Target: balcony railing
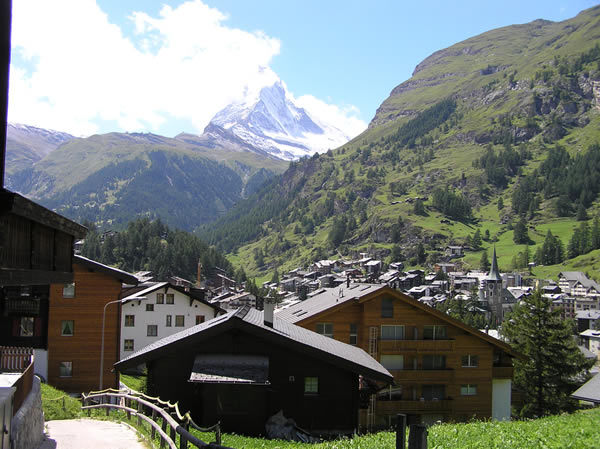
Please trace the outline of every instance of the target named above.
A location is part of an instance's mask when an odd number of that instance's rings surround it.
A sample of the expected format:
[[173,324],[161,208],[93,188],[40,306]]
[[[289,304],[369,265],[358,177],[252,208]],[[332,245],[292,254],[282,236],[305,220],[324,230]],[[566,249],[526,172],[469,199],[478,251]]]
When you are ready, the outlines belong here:
[[453,401],[450,399],[446,399],[442,400],[408,400],[386,401],[377,401],[376,410],[378,414],[410,413],[419,412],[452,412],[453,408]]
[[385,353],[389,351],[422,351],[427,352],[450,351],[454,351],[454,340],[384,340],[380,339],[378,343],[379,343],[381,353]]
[[492,369],[492,377],[495,378],[507,378],[509,379],[513,377],[513,367],[509,366],[494,366]]
[[33,348],[7,347],[0,347],[0,373],[22,373],[14,382],[11,386],[16,387],[13,399],[13,416],[17,413],[23,403],[31,391],[33,386],[34,366]]
[[441,382],[441,383],[454,381],[454,369],[448,369],[433,370],[423,369],[405,369],[403,370],[389,370],[391,374],[393,374],[395,382],[400,384],[407,381],[412,382],[412,381],[421,382]]

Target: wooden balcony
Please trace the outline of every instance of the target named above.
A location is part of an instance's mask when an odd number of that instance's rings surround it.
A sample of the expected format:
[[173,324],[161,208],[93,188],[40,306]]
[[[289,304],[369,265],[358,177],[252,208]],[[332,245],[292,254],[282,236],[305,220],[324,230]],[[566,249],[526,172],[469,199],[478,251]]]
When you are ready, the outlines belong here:
[[401,384],[405,382],[437,383],[446,383],[454,381],[454,370],[450,369],[434,370],[418,370],[406,369],[404,370],[390,370],[390,372],[394,377],[394,379],[397,384]]
[[378,340],[379,347],[382,354],[388,353],[405,352],[429,352],[452,351],[454,350],[454,340]]
[[383,401],[377,401],[376,408],[376,413],[381,414],[409,413],[428,412],[452,413],[453,409],[453,402],[450,398],[445,400],[431,400],[427,401],[413,400]]
[[495,378],[501,378],[512,379],[513,377],[513,371],[514,371],[513,367],[509,366],[494,366],[492,369],[492,377]]

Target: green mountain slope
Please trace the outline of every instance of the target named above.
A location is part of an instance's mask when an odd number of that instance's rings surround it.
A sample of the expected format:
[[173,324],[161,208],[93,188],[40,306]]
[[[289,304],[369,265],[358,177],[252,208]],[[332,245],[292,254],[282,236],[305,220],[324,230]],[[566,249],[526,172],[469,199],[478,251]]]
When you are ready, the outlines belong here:
[[[551,229],[566,245],[576,224],[575,209],[557,213],[557,202],[567,199],[574,206],[581,204],[590,216],[597,215],[597,191],[581,196],[582,186],[576,187],[578,177],[591,175],[580,167],[590,146],[600,141],[600,7],[594,7],[563,23],[540,21],[493,30],[435,53],[418,65],[412,78],[393,89],[364,133],[337,150],[293,164],[283,175],[201,233],[213,243],[232,253],[233,263],[241,262],[252,275],[265,275],[277,267],[290,268],[320,258],[368,250],[382,258],[395,257],[417,264],[420,245],[427,250],[429,264],[437,260],[443,247],[450,243],[465,244],[477,229],[490,238],[482,243],[484,248],[497,243],[501,267],[508,270],[514,256],[525,247],[513,244],[513,226],[521,215],[529,222],[531,245],[541,245],[545,231],[538,239],[538,229]],[[538,172],[551,149],[562,145],[570,158],[555,186],[551,169],[561,171],[560,166]],[[469,253],[466,262],[476,266],[482,254]]]
[[161,218],[168,225],[190,231],[200,224],[216,219],[242,198],[252,193],[266,180],[285,169],[287,163],[245,151],[223,147],[202,147],[179,138],[168,138],[151,134],[134,134],[112,133],[70,140],[33,165],[11,173],[8,187],[34,198],[44,205],[78,221],[88,220],[102,227],[119,227],[137,217]]

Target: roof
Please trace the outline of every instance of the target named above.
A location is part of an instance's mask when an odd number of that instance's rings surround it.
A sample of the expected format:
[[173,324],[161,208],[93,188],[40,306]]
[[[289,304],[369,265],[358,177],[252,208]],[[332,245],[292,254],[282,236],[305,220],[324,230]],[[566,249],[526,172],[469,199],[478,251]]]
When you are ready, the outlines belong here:
[[502,278],[499,272],[495,247],[494,247],[492,259],[492,264],[490,270],[490,271],[485,279],[488,281],[502,281]]
[[355,284],[350,284],[350,288],[335,288],[323,289],[321,294],[316,295],[288,308],[279,311],[275,316],[293,323],[297,323],[316,316],[326,311],[331,312],[351,302],[363,302],[373,298],[375,293],[384,292],[398,300],[403,301],[424,312],[428,313],[481,339],[501,349],[511,356],[522,357],[506,343],[492,337],[450,316],[416,300],[411,297],[391,288],[385,284]]
[[244,330],[257,335],[279,345],[284,345],[290,349],[302,353],[307,353],[328,363],[332,363],[351,371],[372,379],[389,383],[393,382],[393,376],[380,364],[362,349],[319,334],[295,325],[285,320],[275,317],[272,328],[264,324],[263,312],[246,306],[228,313],[159,340],[143,348],[115,364],[116,370],[121,370],[160,358],[164,355],[172,353],[177,347],[215,337],[233,328]]
[[595,320],[600,319],[600,310],[581,310],[576,312],[576,318],[579,319],[588,319]]
[[596,403],[600,403],[600,374],[597,374],[589,380],[571,395],[574,399],[582,400]]
[[123,283],[130,284],[138,284],[138,278],[132,274],[100,263],[98,262],[79,255],[75,255],[73,259],[73,263],[80,265],[90,270],[102,273],[112,277],[119,281]]
[[583,337],[600,339],[600,330],[588,329],[580,333],[578,334]]
[[268,385],[269,359],[265,356],[240,354],[199,354],[195,358],[189,381],[201,383],[237,383],[257,385]]
[[217,310],[224,311],[216,304],[211,303],[201,297],[192,290],[188,291],[181,287],[172,284],[168,282],[158,282],[142,290],[136,292],[122,299],[122,301],[125,302],[136,300],[142,300],[146,299],[146,295],[151,293],[162,288],[175,290],[187,296],[192,299],[196,300]]

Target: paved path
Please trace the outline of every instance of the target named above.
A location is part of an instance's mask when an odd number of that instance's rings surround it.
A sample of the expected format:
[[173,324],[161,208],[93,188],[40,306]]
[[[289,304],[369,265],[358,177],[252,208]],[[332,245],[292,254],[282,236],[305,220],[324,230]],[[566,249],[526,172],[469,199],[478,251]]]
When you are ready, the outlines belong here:
[[150,447],[142,442],[134,429],[126,425],[110,421],[105,421],[89,419],[75,419],[73,420],[55,420],[46,422],[46,439],[38,449],[147,449]]

